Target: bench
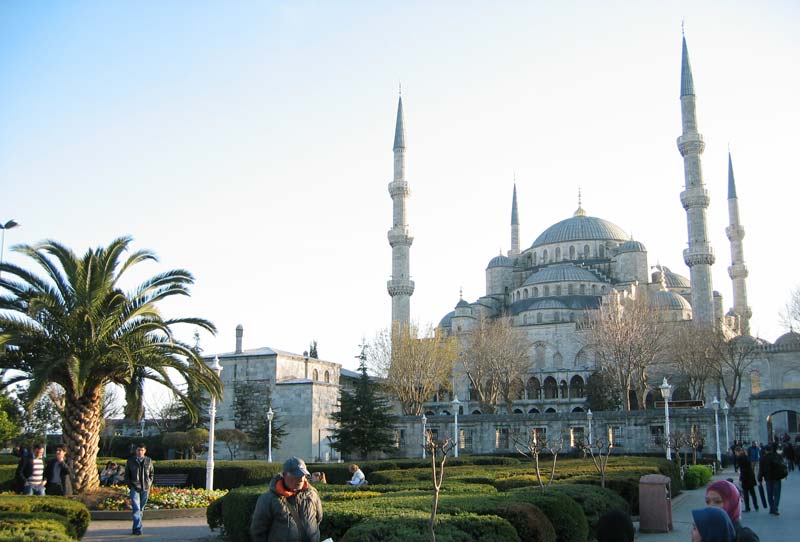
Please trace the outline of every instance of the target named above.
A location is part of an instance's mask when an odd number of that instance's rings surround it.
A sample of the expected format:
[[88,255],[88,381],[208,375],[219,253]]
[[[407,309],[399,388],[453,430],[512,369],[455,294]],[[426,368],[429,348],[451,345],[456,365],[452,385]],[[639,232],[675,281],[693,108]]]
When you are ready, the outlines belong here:
[[174,474],[155,474],[153,485],[155,486],[186,487],[188,480],[188,473],[176,473]]

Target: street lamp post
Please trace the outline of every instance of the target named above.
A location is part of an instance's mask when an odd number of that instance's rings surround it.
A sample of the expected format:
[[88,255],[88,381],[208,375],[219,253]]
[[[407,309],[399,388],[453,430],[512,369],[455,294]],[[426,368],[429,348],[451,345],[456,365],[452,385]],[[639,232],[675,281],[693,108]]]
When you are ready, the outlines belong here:
[[426,452],[427,438],[426,429],[427,417],[423,412],[421,420],[422,424],[422,458],[425,459],[426,457]]
[[[206,490],[213,490],[214,464],[215,429],[216,405],[216,399],[212,394],[210,399],[209,414],[210,418],[209,425],[209,439],[206,470]],[[222,368],[216,355],[212,363],[208,367],[217,374],[217,378],[221,375]]]
[[721,463],[721,454],[719,432],[719,426],[718,413],[720,402],[716,396],[712,402],[712,406],[714,411],[715,422],[716,442],[716,455],[717,461]]
[[272,461],[272,422],[275,414],[270,405],[270,406],[267,412],[268,426],[268,451],[267,460],[270,464]]
[[454,420],[454,436],[455,448],[454,457],[459,457],[459,440],[458,417],[458,411],[460,403],[456,394],[452,402],[455,417]]
[[666,460],[672,460],[670,443],[669,406],[669,402],[673,388],[668,383],[666,377],[664,377],[660,390],[664,400],[665,416],[665,429],[664,436],[666,444]]
[[19,225],[16,221],[12,219],[0,225],[0,264],[4,263],[3,262],[4,245],[5,231],[19,226]]
[[590,408],[587,412],[588,428],[589,431],[588,436],[588,442],[591,447],[592,441],[592,424],[593,414]]
[[728,415],[729,407],[727,400],[722,404],[722,410],[724,414],[725,420],[725,426],[726,448],[726,456],[728,455],[728,451],[731,444],[729,437]]

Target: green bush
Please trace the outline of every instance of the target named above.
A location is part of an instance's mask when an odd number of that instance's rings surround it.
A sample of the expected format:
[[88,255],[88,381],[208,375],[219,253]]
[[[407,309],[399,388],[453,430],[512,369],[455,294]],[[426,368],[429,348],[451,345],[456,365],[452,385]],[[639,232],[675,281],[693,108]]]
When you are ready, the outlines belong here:
[[28,513],[10,512],[0,512],[0,534],[7,536],[21,536],[26,537],[27,533],[36,531],[57,533],[66,537],[71,540],[75,539],[76,535],[73,528],[67,521],[65,517],[57,514],[40,512],[32,514]]
[[561,483],[552,485],[549,491],[565,494],[580,505],[587,519],[590,540],[596,539],[596,529],[599,517],[611,510],[621,510],[630,513],[628,502],[610,489],[592,485],[586,485]]
[[510,503],[500,504],[493,508],[494,514],[506,520],[515,528],[520,540],[527,542],[556,542],[556,533],[552,524],[545,514],[535,505],[526,503],[508,502]]
[[0,542],[72,542],[75,540],[71,537],[57,532],[46,530],[29,530],[21,534],[8,534],[4,532],[0,532]]
[[588,523],[585,515],[580,505],[567,495],[550,491],[544,493],[539,490],[528,490],[515,491],[513,499],[535,505],[547,516],[555,530],[557,542],[586,542],[588,535]]
[[[429,519],[423,512],[415,514],[375,518],[356,524],[341,538],[341,542],[426,542],[430,541],[429,528]],[[496,516],[481,516],[469,514],[452,516],[438,516],[435,530],[437,542],[471,542],[477,540],[484,542],[519,542],[520,539],[512,526],[506,521]]]
[[15,464],[2,464],[0,467],[0,491],[14,491],[14,481],[17,465]]
[[80,502],[60,497],[14,496],[0,496],[0,511],[7,512],[14,512],[28,514],[37,514],[42,512],[53,513],[65,517],[70,527],[70,533],[76,538],[82,538],[85,533],[90,521],[90,515],[88,509]]
[[222,512],[223,508],[223,497],[212,502],[206,509],[206,515],[207,523],[212,531],[223,526],[223,516]]
[[684,480],[684,484],[687,489],[694,489],[705,486],[711,480],[712,474],[712,469],[704,465],[693,465],[688,467]]

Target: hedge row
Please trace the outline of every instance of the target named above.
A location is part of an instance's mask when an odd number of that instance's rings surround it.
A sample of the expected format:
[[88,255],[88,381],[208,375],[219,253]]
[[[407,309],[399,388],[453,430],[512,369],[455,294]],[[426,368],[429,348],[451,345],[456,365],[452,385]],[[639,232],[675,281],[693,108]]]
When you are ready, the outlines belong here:
[[[67,536],[66,540],[74,540],[83,537],[88,527],[90,520],[89,510],[80,502],[59,497],[48,497],[4,495],[0,497],[0,535],[14,537],[20,536],[26,540],[40,539],[42,535],[39,531],[53,534],[56,541],[60,535]],[[54,522],[64,527],[54,526]],[[6,540],[0,537],[0,541]]]

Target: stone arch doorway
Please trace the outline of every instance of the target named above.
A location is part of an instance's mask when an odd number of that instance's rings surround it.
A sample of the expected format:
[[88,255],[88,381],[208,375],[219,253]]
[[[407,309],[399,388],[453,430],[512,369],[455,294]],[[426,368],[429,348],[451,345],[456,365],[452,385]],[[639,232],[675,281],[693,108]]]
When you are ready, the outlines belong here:
[[800,389],[775,389],[753,394],[750,398],[750,405],[752,416],[751,434],[761,442],[771,442],[775,434],[782,435],[785,431],[795,436],[800,430]]

